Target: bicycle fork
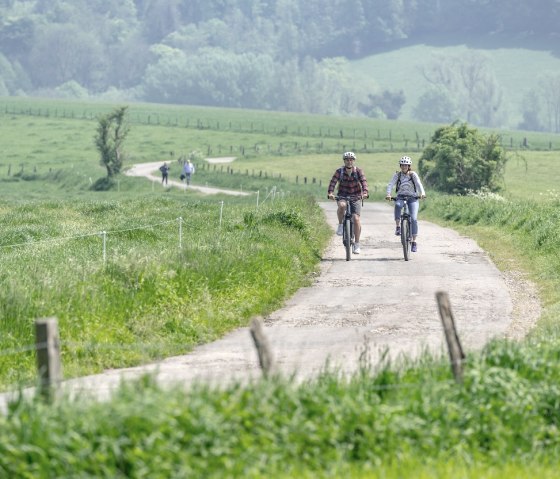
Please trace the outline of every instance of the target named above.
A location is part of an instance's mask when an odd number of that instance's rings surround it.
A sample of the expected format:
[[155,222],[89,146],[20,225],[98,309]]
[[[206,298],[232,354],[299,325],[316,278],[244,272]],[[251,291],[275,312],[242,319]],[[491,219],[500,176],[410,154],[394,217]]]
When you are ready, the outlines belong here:
[[[353,217],[349,217],[345,216],[344,223],[345,226],[343,230],[343,243],[345,246],[348,242],[351,246],[354,242],[354,222],[352,218]],[[346,228],[346,224],[349,224],[349,234],[348,236],[348,232]]]

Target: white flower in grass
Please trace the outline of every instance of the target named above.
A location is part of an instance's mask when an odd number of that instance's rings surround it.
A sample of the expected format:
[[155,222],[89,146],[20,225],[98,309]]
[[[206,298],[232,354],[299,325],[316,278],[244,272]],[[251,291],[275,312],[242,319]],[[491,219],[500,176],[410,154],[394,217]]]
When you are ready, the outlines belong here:
[[467,192],[467,196],[474,197],[483,200],[492,200],[496,201],[505,202],[506,200],[505,198],[498,194],[485,189],[479,190],[470,190]]

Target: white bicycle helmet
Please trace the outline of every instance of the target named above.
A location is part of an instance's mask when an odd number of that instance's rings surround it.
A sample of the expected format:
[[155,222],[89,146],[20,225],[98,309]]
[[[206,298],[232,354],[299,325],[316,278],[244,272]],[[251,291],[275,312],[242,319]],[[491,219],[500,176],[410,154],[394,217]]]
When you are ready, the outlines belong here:
[[356,160],[356,155],[352,152],[348,151],[343,154],[343,160],[352,159],[352,160]]
[[412,161],[410,157],[406,156],[402,156],[399,162],[400,165],[412,165]]

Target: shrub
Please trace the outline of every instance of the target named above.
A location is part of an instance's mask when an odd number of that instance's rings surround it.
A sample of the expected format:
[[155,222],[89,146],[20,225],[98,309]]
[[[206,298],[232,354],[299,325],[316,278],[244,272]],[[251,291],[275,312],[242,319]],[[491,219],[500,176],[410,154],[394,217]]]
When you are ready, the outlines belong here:
[[459,125],[455,122],[449,126],[438,128],[434,134],[429,145],[425,149],[419,161],[419,170],[427,185],[444,193],[462,194],[483,189],[492,192],[501,190],[504,169],[507,159],[505,151],[500,145],[499,136],[492,134],[487,137],[465,123]]

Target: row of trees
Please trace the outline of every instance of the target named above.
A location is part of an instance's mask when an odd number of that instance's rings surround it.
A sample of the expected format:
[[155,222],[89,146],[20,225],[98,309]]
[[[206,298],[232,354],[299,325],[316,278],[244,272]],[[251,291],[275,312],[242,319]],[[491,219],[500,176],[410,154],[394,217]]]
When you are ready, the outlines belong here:
[[[542,0],[537,7],[525,0],[332,0],[125,0],[114,2],[98,0],[0,0],[0,95],[28,94],[69,97],[97,97],[111,100],[146,101],[354,115],[359,114],[397,119],[407,99],[403,91],[379,89],[374,78],[358,80],[349,73],[348,60],[371,54],[398,41],[420,39],[428,33],[478,35],[493,33],[516,39],[521,34],[545,37],[555,35],[560,12],[557,0]],[[502,93],[488,62],[476,57],[448,57],[427,61],[421,73],[430,86],[414,109],[415,118],[428,121],[447,121],[460,118],[478,125],[498,126],[504,122]],[[530,93],[523,111],[524,127],[534,129],[554,128],[558,121],[554,116],[555,106],[550,103],[552,83],[546,80],[547,87]]]

